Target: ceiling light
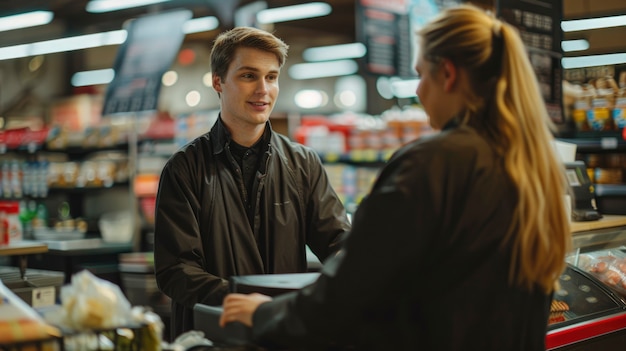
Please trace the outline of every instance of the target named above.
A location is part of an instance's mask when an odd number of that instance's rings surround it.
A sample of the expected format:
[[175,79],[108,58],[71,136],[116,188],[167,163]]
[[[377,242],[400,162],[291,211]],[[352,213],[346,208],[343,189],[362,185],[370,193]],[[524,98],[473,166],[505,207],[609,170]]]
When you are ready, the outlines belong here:
[[163,74],[162,79],[162,84],[165,86],[173,86],[178,80],[178,73],[175,71],[171,70]]
[[357,73],[358,69],[358,66],[356,62],[352,60],[341,60],[337,61],[332,61],[313,63],[301,63],[292,65],[289,69],[289,76],[293,79],[299,80],[328,77],[349,75]]
[[193,90],[189,92],[188,92],[185,97],[186,104],[191,107],[195,107],[196,106],[200,103],[201,99],[201,95],[197,90]]
[[583,51],[589,49],[589,42],[585,39],[578,39],[576,40],[569,40],[563,41],[561,42],[562,50],[565,52],[579,51]]
[[0,18],[0,31],[5,31],[48,24],[51,22],[54,16],[52,12],[48,11],[35,11],[31,12],[8,16]]
[[113,69],[101,69],[99,70],[95,70],[78,72],[73,75],[71,79],[71,84],[76,87],[85,86],[105,84],[109,83],[114,79],[115,73]]
[[313,3],[308,3],[290,6],[268,9],[260,11],[257,15],[257,22],[261,24],[275,23],[310,18],[319,17],[327,15],[331,13],[332,9],[329,4],[322,2],[311,2]]
[[393,79],[389,82],[391,82],[391,90],[394,96],[398,98],[412,98],[416,97],[416,90],[419,83],[419,79],[411,79],[407,80],[397,79]]
[[111,45],[117,45],[122,43],[126,40],[127,34],[127,30],[116,30],[112,31],[64,38],[4,47],[0,48],[0,60],[4,60],[30,56],[41,55],[90,48]]
[[603,28],[621,26],[626,26],[626,15],[621,15],[617,16],[612,16],[595,18],[561,21],[561,27],[564,32],[580,31],[587,30]]
[[297,106],[301,108],[308,109],[318,108],[323,106],[328,102],[328,98],[325,92],[318,90],[308,89],[297,91],[294,97],[294,101]]
[[[122,29],[113,31],[90,34],[44,41],[4,47],[0,47],[0,60],[5,60],[31,56],[78,50],[110,45],[118,45],[124,43],[127,37],[127,31]],[[193,33],[199,31],[211,30],[212,22],[213,24],[212,16],[189,20],[184,25],[183,30],[187,33]]]
[[219,27],[219,22],[217,18],[213,16],[207,16],[209,17],[204,17],[193,19],[186,21],[183,27],[183,32],[186,34],[210,31]]
[[587,67],[601,66],[608,65],[614,65],[626,63],[626,53],[617,53],[615,54],[591,55],[586,56],[572,57],[568,57],[562,58],[561,62],[564,69],[569,69]]
[[86,4],[86,11],[93,13],[99,13],[115,11],[124,9],[137,7],[150,5],[170,1],[168,0],[92,0]]
[[346,44],[328,46],[309,48],[304,50],[302,55],[305,61],[327,61],[343,59],[361,58],[366,55],[367,50],[364,44],[360,43],[352,43]]

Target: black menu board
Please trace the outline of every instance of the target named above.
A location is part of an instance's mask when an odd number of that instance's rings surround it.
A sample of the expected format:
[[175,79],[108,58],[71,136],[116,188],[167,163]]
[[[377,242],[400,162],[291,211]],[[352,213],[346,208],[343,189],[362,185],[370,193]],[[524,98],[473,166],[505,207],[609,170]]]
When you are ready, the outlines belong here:
[[109,115],[122,113],[150,111],[156,110],[161,84],[161,77],[170,67],[177,54],[184,37],[183,26],[185,22],[191,18],[192,14],[190,10],[176,10],[143,16],[133,20],[127,26],[127,38],[118,51],[114,65],[115,76],[112,82],[108,85],[103,108],[103,115]]
[[535,70],[541,91],[551,118],[556,123],[561,125],[564,121],[562,110],[562,68],[561,64],[562,52],[561,46],[562,32],[560,25],[562,18],[562,0],[535,0],[531,1],[517,0],[498,0],[498,16],[502,18],[508,23],[514,26],[519,30],[521,37],[527,48],[531,63]]
[[410,60],[411,54],[411,43],[407,1],[403,0],[358,0],[356,12],[357,18],[357,35],[360,42],[364,43],[367,48],[367,54],[365,60],[365,70],[369,73],[388,76],[410,76],[412,69]]
[[460,3],[460,0],[357,0],[357,39],[367,47],[367,54],[365,60],[365,71],[374,75],[391,76],[396,76],[404,78],[412,78],[416,76],[414,68],[417,50],[415,34],[416,30],[427,22],[445,7]]

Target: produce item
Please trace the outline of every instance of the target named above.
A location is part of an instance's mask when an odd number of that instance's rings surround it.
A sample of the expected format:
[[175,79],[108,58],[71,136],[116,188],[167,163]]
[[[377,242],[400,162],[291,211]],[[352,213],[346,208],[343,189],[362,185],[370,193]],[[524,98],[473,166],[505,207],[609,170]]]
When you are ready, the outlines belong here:
[[159,316],[147,308],[140,306],[132,307],[118,286],[95,276],[86,269],[73,275],[71,284],[61,287],[61,304],[47,310],[43,317],[48,323],[59,326],[67,335],[64,339],[66,350],[105,350],[109,349],[122,350],[136,350],[137,345],[141,345],[141,351],[156,351],[161,350],[161,339],[164,326]]

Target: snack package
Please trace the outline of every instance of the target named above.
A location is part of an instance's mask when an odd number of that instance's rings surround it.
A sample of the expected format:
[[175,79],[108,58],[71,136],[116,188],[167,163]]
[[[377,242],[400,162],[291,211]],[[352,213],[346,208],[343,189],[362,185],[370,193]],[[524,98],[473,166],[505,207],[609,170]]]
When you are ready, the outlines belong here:
[[0,281],[0,346],[3,345],[27,341],[51,339],[60,336],[60,331],[56,328],[46,323],[40,315],[20,298],[9,289]]

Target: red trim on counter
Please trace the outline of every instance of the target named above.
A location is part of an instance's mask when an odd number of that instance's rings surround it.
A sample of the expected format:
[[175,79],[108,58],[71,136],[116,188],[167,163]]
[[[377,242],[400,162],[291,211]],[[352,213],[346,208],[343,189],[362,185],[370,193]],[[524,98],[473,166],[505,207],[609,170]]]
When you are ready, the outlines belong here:
[[549,331],[546,337],[546,349],[550,350],[579,342],[623,329],[626,329],[626,313],[622,313],[620,314],[606,317],[562,328]]

